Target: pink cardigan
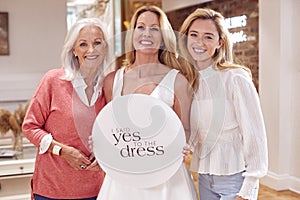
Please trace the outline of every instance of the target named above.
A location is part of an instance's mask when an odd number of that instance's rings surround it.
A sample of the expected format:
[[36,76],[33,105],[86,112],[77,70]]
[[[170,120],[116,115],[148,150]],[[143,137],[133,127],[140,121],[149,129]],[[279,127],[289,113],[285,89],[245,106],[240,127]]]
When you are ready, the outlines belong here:
[[[24,134],[35,146],[39,146],[41,139],[47,134],[51,133],[54,139],[64,144],[78,149],[86,155],[89,156],[91,153],[83,143],[79,136],[74,122],[72,106],[75,99],[79,99],[70,81],[61,80],[60,78],[64,72],[62,68],[48,71],[40,82],[32,99],[23,123],[22,129]],[[95,171],[75,170],[62,158],[51,153],[47,152],[43,154],[37,153],[36,157],[34,174],[32,180],[32,192],[47,197],[61,199],[75,199],[92,197],[98,195],[104,176],[103,170]],[[105,104],[104,95],[101,95],[93,107],[86,109],[94,109],[96,116]],[[93,117],[93,121],[85,122],[86,132],[91,133],[93,124],[95,117]]]

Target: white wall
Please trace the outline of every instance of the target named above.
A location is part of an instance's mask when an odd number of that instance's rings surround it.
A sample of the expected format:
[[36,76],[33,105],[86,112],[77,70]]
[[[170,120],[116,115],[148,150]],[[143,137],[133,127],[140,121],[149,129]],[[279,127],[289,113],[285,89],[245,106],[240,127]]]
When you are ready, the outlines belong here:
[[[292,176],[297,178],[297,190],[300,191],[300,144],[299,146],[300,140],[300,67],[299,63],[300,53],[300,36],[299,38],[300,32],[300,0],[293,0],[291,5],[292,9],[287,12],[292,12],[291,16],[292,22],[290,27],[292,31],[291,36],[292,50],[290,50],[292,71],[292,76],[291,87],[292,89],[291,94],[293,94],[292,101],[291,99],[292,113],[291,121],[292,125],[291,129],[292,133],[291,149],[292,155],[290,170]],[[290,19],[285,19],[288,20]]]
[[300,49],[299,45],[300,43],[299,35],[300,25],[300,0],[264,0],[259,2],[259,42],[259,50],[260,96],[267,130],[269,150],[269,170],[268,175],[261,182],[277,190],[290,189],[300,193],[300,144],[299,146],[300,138],[300,126],[299,122],[300,116],[300,69],[299,65]]
[[0,101],[27,99],[31,97],[38,81],[47,70],[60,67],[60,54],[67,28],[66,19],[66,0],[0,0],[0,12],[9,12],[9,33],[10,55],[6,56],[0,56]]

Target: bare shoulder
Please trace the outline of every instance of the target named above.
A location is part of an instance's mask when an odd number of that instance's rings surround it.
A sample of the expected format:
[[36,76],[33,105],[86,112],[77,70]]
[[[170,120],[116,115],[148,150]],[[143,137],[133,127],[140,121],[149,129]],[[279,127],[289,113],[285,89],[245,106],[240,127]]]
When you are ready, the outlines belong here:
[[180,73],[178,73],[176,77],[175,86],[176,87],[188,87],[189,83],[187,79],[186,80],[185,76]]
[[183,95],[190,95],[188,96],[192,95],[193,91],[193,88],[192,87],[184,75],[180,73],[178,73],[176,77],[175,86],[174,86],[175,88],[174,89],[176,94]]
[[103,84],[103,88],[107,104],[110,100],[111,102],[112,96],[112,92],[114,79],[116,72],[117,71],[112,71],[114,72],[110,72],[104,79]]
[[103,84],[105,86],[103,87],[111,85],[113,83],[116,72],[117,71],[113,71],[111,72],[107,75],[105,76]]

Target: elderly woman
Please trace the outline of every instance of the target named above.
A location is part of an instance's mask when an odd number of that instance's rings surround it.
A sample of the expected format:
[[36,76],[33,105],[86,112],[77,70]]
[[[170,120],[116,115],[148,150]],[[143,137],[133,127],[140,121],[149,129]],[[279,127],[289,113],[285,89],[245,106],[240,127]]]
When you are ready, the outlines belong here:
[[66,37],[64,46],[61,57],[62,59],[62,68],[58,69],[54,69],[47,72],[40,82],[32,99],[22,127],[24,134],[33,144],[39,148],[36,158],[35,168],[32,180],[32,197],[35,199],[96,199],[103,181],[104,176],[103,172],[95,160],[88,146],[88,138],[92,131],[92,126],[97,115],[105,104],[102,88],[104,67],[108,64],[109,54],[109,50],[107,40],[106,26],[99,19],[87,18],[79,21],[71,28]]

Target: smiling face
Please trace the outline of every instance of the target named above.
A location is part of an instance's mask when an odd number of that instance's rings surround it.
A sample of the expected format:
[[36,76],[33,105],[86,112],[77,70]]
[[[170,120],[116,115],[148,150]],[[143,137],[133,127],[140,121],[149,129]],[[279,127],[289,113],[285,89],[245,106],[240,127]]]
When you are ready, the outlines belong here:
[[90,67],[95,67],[100,66],[100,65],[103,61],[106,54],[106,44],[103,33],[100,28],[99,28],[95,26],[86,26],[80,30],[79,34],[76,40],[74,45],[73,50],[74,55],[78,57],[78,61],[80,66],[80,68],[84,66]]
[[216,50],[217,49],[221,46],[222,42],[223,41],[219,39],[219,35],[216,27],[213,21],[208,19],[207,20],[201,19],[196,19],[192,24],[189,29],[187,37],[187,48],[192,57],[197,63],[197,64],[200,69],[204,69],[212,64],[212,57],[213,57]]
[[158,15],[150,11],[146,11],[139,16],[137,20],[133,35],[133,45],[135,50],[138,51],[146,53],[148,52],[157,53],[162,43],[162,34],[160,28],[159,18]]

